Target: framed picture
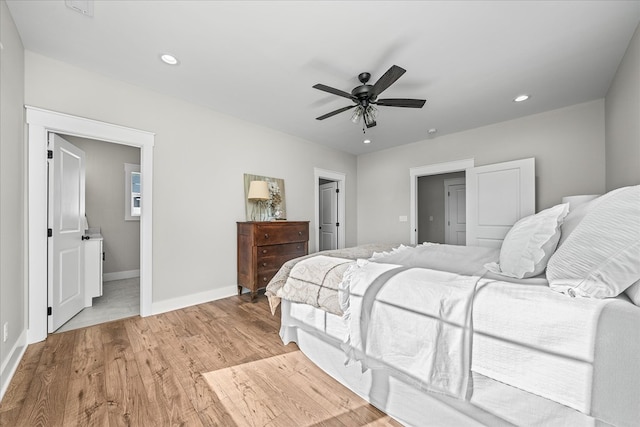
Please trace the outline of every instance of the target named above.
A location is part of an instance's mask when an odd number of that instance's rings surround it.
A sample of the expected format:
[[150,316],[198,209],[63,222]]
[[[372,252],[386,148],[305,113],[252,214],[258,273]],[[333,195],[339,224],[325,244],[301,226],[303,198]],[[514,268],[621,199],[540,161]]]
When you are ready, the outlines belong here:
[[[286,206],[284,180],[282,179],[255,175],[244,173],[244,180],[245,201],[246,217],[246,221],[259,221],[286,220]],[[249,199],[251,184],[252,181],[267,182],[261,186],[268,188],[268,192],[263,199]]]

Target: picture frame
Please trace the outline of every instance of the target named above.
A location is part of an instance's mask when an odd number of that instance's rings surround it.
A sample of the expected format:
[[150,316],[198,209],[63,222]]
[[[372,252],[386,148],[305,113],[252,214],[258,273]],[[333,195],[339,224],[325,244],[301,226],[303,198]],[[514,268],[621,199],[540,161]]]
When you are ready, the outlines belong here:
[[254,210],[257,208],[255,200],[249,200],[248,197],[250,185],[252,181],[266,181],[268,184],[270,198],[264,202],[266,210],[263,220],[267,221],[286,220],[286,210],[285,185],[283,179],[245,173],[244,178],[245,209],[246,217],[246,221],[252,221]]

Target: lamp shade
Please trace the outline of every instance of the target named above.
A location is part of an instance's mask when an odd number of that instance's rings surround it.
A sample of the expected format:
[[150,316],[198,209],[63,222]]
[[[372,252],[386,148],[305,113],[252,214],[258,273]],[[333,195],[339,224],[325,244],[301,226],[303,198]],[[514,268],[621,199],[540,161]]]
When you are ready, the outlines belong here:
[[250,200],[269,200],[270,196],[269,192],[268,183],[265,181],[251,181],[247,198]]

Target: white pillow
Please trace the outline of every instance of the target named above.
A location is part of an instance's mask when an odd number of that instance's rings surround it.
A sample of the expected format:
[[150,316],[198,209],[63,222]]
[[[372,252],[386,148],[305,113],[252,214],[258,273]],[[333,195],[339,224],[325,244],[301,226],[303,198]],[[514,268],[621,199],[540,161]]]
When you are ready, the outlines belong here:
[[558,248],[562,245],[573,231],[586,215],[591,208],[593,206],[597,204],[597,199],[579,205],[574,208],[570,208],[568,215],[565,218],[561,227],[561,235],[560,239],[558,243]]
[[503,242],[500,252],[499,264],[495,263],[486,264],[485,268],[494,273],[516,278],[526,278],[538,275],[544,271],[548,261],[555,249],[560,237],[560,226],[568,212],[569,204],[564,203],[542,211],[537,214],[523,218],[516,222],[507,234]]
[[640,278],[640,185],[614,190],[595,200],[582,220],[550,259],[547,268],[547,278],[552,289],[572,295],[601,298],[617,296]]

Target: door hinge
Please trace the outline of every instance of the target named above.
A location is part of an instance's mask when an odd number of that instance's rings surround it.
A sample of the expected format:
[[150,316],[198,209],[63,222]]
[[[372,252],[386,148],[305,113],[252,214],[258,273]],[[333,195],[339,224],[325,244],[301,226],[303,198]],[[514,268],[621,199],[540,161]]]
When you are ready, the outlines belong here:
[[336,189],[336,193],[339,193],[340,191],[337,187]]
[[52,315],[52,307],[47,307],[47,315],[50,316]]
[[338,221],[336,224],[336,227],[339,227],[340,225],[340,224]]
[[51,228],[48,228],[47,231],[47,237],[51,237],[53,236],[53,232]]
[[53,151],[51,150],[47,150],[47,159],[53,159]]
[[450,192],[449,191],[447,195],[448,195],[449,198],[450,196]]

